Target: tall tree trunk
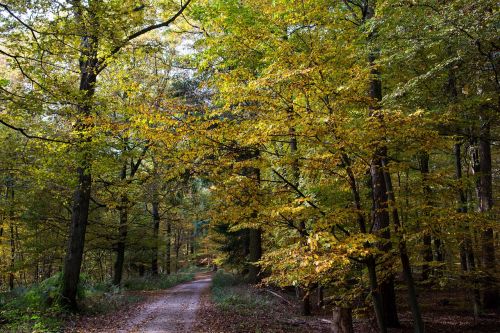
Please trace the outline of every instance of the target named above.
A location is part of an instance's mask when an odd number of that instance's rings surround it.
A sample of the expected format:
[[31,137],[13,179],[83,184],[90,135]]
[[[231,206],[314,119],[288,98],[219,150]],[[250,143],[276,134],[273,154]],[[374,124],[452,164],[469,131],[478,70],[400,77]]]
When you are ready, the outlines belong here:
[[9,222],[10,232],[10,257],[9,278],[9,288],[11,291],[14,289],[15,275],[15,261],[16,249],[15,242],[14,225],[13,216],[11,216],[11,218]]
[[262,233],[260,229],[249,229],[249,258],[250,262],[248,279],[250,283],[255,283],[259,282],[259,273],[260,269],[256,262],[259,261],[262,255]]
[[[379,244],[379,248],[385,252],[389,252],[392,246],[390,240],[390,222],[388,210],[388,202],[387,191],[382,168],[382,158],[380,157],[385,155],[385,149],[377,151],[380,155],[374,156],[370,170],[371,176],[373,202],[372,215],[374,218],[373,231],[377,233],[386,240]],[[379,283],[383,308],[384,322],[387,327],[399,327],[394,286],[394,277],[392,273]]]
[[[481,124],[481,129],[479,139],[480,178],[480,187],[478,191],[479,209],[480,213],[487,213],[493,208],[492,167],[490,129],[490,120],[482,114],[480,118]],[[482,261],[484,269],[488,276],[485,283],[483,294],[483,303],[485,309],[492,309],[497,308],[500,304],[498,289],[496,285],[496,265],[494,235],[492,228],[487,228],[482,234]]]
[[175,257],[174,268],[176,273],[178,272],[179,266],[179,252],[182,244],[181,239],[181,232],[180,230],[176,230],[175,236],[174,247],[175,253]]
[[171,242],[172,232],[171,227],[171,223],[168,219],[166,222],[166,249],[165,258],[166,274],[169,275],[171,274],[171,246],[172,246]]
[[14,177],[10,174],[7,181],[6,196],[6,200],[8,204],[8,213],[10,236],[10,259],[8,280],[9,286],[9,290],[14,290],[15,274],[14,275],[15,268],[15,262],[16,248],[14,226],[15,213],[14,208],[15,203],[14,202],[15,193],[14,190]]
[[391,211],[396,234],[399,236],[398,244],[399,254],[407,287],[408,297],[413,317],[414,333],[425,333],[425,327],[422,318],[417,296],[415,285],[412,273],[411,266],[407,250],[405,241],[401,234],[401,223],[399,218],[399,214],[395,205],[396,201],[392,184],[392,181],[385,158],[382,162],[384,169],[384,178],[386,185],[388,198],[393,205]]
[[319,285],[318,284],[317,291],[317,307],[321,309],[324,305],[324,290],[323,286]]
[[[125,258],[125,253],[126,241],[128,233],[128,211],[129,201],[127,196],[124,192],[120,197],[119,212],[119,222],[118,239],[116,247],[116,259],[114,267],[114,271],[113,284],[116,286],[121,286],[122,279],[123,273],[123,269]],[[122,168],[120,176],[122,182],[126,180],[127,174],[127,162],[125,162]]]
[[[260,268],[257,262],[261,259],[262,253],[262,230],[259,228],[250,228],[245,230],[246,234],[244,248],[244,254],[246,258],[248,256],[249,265],[247,265],[248,273],[247,279],[251,283],[255,283],[259,282],[260,278],[259,276]],[[244,161],[257,158],[260,154],[258,150],[248,148],[243,150],[243,152],[239,154],[237,161]],[[260,185],[260,169],[253,167],[243,167],[242,174],[254,180]],[[254,210],[250,216],[255,220],[258,216],[258,212]]]
[[387,326],[385,320],[383,304],[382,297],[379,286],[376,271],[376,266],[375,257],[371,256],[366,259],[366,264],[368,271],[369,277],[370,293],[371,293],[374,306],[374,309],[380,333],[387,333]]
[[[387,154],[386,148],[378,144],[373,156],[370,168],[370,172],[372,180],[372,184],[374,227],[374,232],[380,232],[382,237],[387,239],[386,243],[381,245],[381,249],[386,252],[390,251],[391,245],[390,241],[389,218],[387,200],[387,190],[385,184],[382,167],[382,159],[386,158]],[[380,112],[380,103],[382,100],[382,87],[381,74],[376,64],[377,50],[372,50],[368,56],[368,63],[372,76],[369,86],[369,95],[373,102],[369,107],[371,116],[377,127],[384,122],[383,116]],[[394,276],[390,275],[380,283],[380,287],[383,306],[383,313],[386,327],[400,327],[397,310],[394,286]],[[363,18],[363,22],[368,22],[375,16],[375,3],[367,2],[364,3]],[[368,41],[373,40],[375,32],[373,31],[367,37]]]
[[[423,282],[429,280],[431,273],[430,263],[433,261],[432,240],[431,234],[428,230],[424,230],[423,237],[423,256],[424,262],[422,265],[422,273],[421,278]],[[420,172],[422,176],[423,188],[423,192],[425,203],[425,205],[430,207],[432,205],[431,196],[431,189],[428,183],[429,171],[429,156],[427,152],[422,151],[418,155],[419,162],[420,168]]]
[[[79,90],[83,96],[83,102],[78,107],[78,119],[75,128],[79,135],[79,141],[76,146],[78,156],[76,173],[78,180],[78,184],[74,192],[71,219],[70,234],[68,242],[68,247],[64,263],[62,283],[62,294],[61,301],[64,306],[72,310],[76,310],[77,306],[76,297],[83,255],[86,229],[88,222],[91,192],[92,179],[91,174],[91,165],[90,146],[92,139],[87,132],[90,126],[85,119],[91,116],[92,104],[95,91],[95,85],[97,81],[98,61],[97,55],[98,43],[97,37],[90,35],[82,37],[80,60],[80,83]],[[95,16],[91,19],[96,20]],[[92,24],[97,25],[95,21]]]
[[[378,326],[381,333],[387,333],[387,327],[385,321],[382,299],[379,288],[376,270],[376,261],[374,256],[370,255],[365,261],[369,276],[369,282],[370,292],[377,321]],[[358,188],[356,179],[351,167],[350,159],[347,154],[343,153],[342,156],[342,161],[347,173],[352,194],[357,214],[357,220],[360,232],[364,234],[368,233],[365,216],[362,211],[361,198]]]
[[[477,286],[476,278],[474,275],[476,268],[469,225],[466,223],[465,230],[465,234],[462,242],[461,251],[461,262],[462,270],[473,276],[473,286],[470,293],[471,295],[473,306],[473,313],[476,322],[478,318],[480,306],[480,293],[476,286]],[[461,147],[460,143],[456,143],[454,147],[455,165],[455,173],[456,179],[460,182],[462,179],[462,166]],[[466,195],[462,187],[459,183],[458,198],[459,205],[457,209],[458,213],[467,213],[467,200]]]
[[79,180],[79,184],[73,198],[73,205],[68,248],[64,263],[63,274],[62,299],[62,304],[72,310],[76,310],[77,306],[76,298],[80,272],[83,256],[86,229],[87,225],[90,201],[91,182],[90,168],[89,164],[82,167],[78,167]]
[[159,207],[159,203],[156,201],[152,203],[153,230],[153,242],[152,257],[152,261],[151,265],[152,275],[154,276],[158,275],[158,240],[160,220]]

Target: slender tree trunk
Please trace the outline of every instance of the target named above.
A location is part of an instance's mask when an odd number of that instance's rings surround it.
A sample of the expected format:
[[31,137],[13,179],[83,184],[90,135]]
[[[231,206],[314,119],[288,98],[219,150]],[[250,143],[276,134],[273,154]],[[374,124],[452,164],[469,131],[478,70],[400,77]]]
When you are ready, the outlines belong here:
[[[481,115],[481,132],[479,138],[480,181],[480,187],[478,191],[479,209],[480,213],[487,213],[493,208],[492,165],[491,154],[490,121],[485,117]],[[487,228],[482,234],[481,242],[482,244],[482,261],[484,269],[488,276],[485,282],[483,294],[483,303],[485,309],[496,309],[500,304],[498,289],[496,285],[496,264],[495,251],[494,234],[492,228]]]
[[114,266],[114,273],[113,284],[116,286],[120,286],[122,281],[123,273],[123,269],[125,258],[125,246],[128,233],[128,212],[126,206],[128,204],[125,196],[123,194],[121,202],[122,207],[119,210],[119,231],[118,240],[116,248],[116,258]]
[[152,203],[153,228],[153,238],[152,261],[152,266],[151,264],[152,275],[154,276],[158,275],[158,240],[160,220],[159,207],[159,203],[156,201]]
[[[423,256],[424,262],[422,265],[422,273],[421,278],[423,282],[429,280],[431,273],[430,263],[431,263],[433,259],[432,246],[432,240],[430,232],[428,230],[424,230],[423,237]],[[428,184],[429,168],[429,157],[428,153],[422,151],[418,155],[419,162],[420,166],[420,172],[422,176],[423,188],[424,199],[427,206],[431,206],[431,189]]]
[[9,240],[10,244],[10,259],[8,279],[9,289],[11,292],[14,288],[15,277],[14,273],[15,269],[15,258],[16,252],[14,226],[15,213],[14,208],[15,203],[14,202],[15,193],[14,190],[14,177],[11,175],[8,176],[6,191],[6,199],[8,206],[8,213],[10,236]]
[[[406,243],[401,234],[401,223],[399,218],[399,214],[396,207],[393,206],[391,210],[396,234],[399,236],[398,246],[400,258],[407,287],[408,299],[412,312],[414,323],[414,333],[425,333],[425,327],[422,318],[413,277],[409,257],[407,252]],[[381,160],[384,168],[384,178],[386,185],[388,198],[392,204],[395,205],[395,197],[390,174],[387,168],[387,164],[386,160]]]
[[174,246],[175,250],[175,261],[174,265],[175,271],[177,274],[179,267],[179,251],[182,244],[180,230],[177,230],[175,234],[175,242]]
[[171,240],[172,234],[171,227],[171,223],[168,219],[166,222],[166,251],[165,258],[166,274],[169,275],[171,274]]
[[317,288],[317,307],[321,309],[324,305],[324,289],[320,284]]
[[372,296],[373,303],[378,326],[381,333],[387,333],[387,326],[385,322],[384,310],[383,306],[382,297],[378,283],[376,271],[376,263],[374,258],[371,256],[366,260],[366,264],[368,271],[369,276],[370,292]]
[[[468,223],[465,226],[465,233],[461,247],[461,265],[464,272],[472,273],[474,275],[476,268],[470,233],[470,229]],[[477,284],[475,276],[473,276],[473,287],[471,289],[471,295],[473,306],[473,313],[476,322],[478,318],[480,306],[480,293],[476,286]],[[462,181],[462,168],[461,145],[457,142],[454,147],[455,165],[455,176],[458,181]],[[467,213],[467,201],[466,194],[459,183],[458,197],[459,203],[457,210],[460,213]]]
[[14,289],[15,275],[14,273],[15,269],[15,259],[16,251],[15,240],[13,219],[12,218],[9,222],[10,232],[10,258],[9,279],[9,288],[11,291]]
[[[370,292],[372,299],[375,314],[380,333],[387,333],[387,327],[385,322],[383,305],[378,283],[376,268],[376,261],[373,255],[371,255],[364,261],[368,271]],[[357,220],[360,232],[364,234],[368,233],[365,216],[363,215],[361,201],[361,197],[358,188],[355,176],[351,168],[350,158],[344,153],[342,156],[342,161],[346,169],[353,198],[357,214]]]
[[[128,233],[128,210],[129,202],[128,198],[126,194],[121,194],[120,198],[119,211],[119,220],[118,241],[116,247],[116,259],[114,267],[114,271],[113,284],[116,286],[121,286],[122,279],[123,275],[123,269],[125,258],[125,253],[126,241]],[[122,181],[125,181],[127,176],[127,162],[125,162],[122,168],[120,177]]]

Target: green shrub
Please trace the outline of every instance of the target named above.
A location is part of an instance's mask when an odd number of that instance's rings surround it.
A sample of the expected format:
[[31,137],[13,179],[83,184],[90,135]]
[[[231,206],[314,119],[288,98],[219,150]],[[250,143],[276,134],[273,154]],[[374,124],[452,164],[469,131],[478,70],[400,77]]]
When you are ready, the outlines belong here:
[[262,309],[273,305],[273,301],[267,297],[259,294],[252,289],[247,287],[242,279],[235,275],[227,273],[220,269],[214,276],[212,282],[212,298],[215,304],[223,310],[227,311],[228,310],[234,309],[240,312],[250,312],[258,308]]

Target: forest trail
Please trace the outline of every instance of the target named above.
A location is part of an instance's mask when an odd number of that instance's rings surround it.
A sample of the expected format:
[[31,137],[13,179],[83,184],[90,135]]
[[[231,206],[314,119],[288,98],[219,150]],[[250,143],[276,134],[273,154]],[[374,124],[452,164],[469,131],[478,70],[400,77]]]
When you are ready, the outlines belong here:
[[172,333],[191,332],[201,301],[201,295],[208,291],[212,281],[211,273],[199,273],[194,280],[186,283],[180,284],[167,290],[156,292],[148,297],[145,302],[124,312],[120,311],[96,318],[89,318],[72,328],[68,328],[65,332],[134,333]]
[[126,333],[167,333],[190,332],[193,325],[196,319],[196,314],[199,307],[202,293],[208,289],[211,283],[211,276],[208,274],[198,274],[195,280],[178,285],[166,291],[162,297],[150,303],[145,304],[138,313],[131,316],[125,323],[123,327],[109,332]]

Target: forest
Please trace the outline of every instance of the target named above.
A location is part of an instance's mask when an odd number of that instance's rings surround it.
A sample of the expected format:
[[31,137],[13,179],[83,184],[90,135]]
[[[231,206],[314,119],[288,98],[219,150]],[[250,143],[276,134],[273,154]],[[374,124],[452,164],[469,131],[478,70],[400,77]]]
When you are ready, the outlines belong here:
[[413,332],[496,332],[500,326],[499,270],[498,266],[500,178],[500,8],[495,0],[0,0],[0,332]]

